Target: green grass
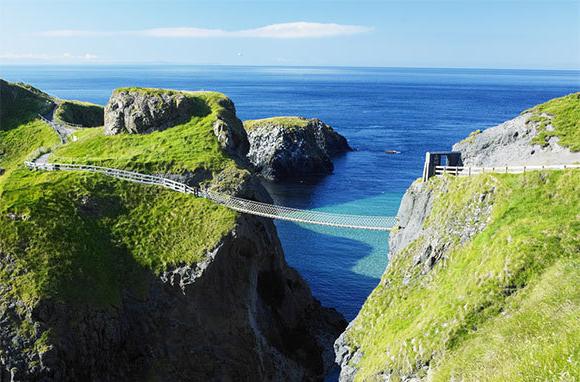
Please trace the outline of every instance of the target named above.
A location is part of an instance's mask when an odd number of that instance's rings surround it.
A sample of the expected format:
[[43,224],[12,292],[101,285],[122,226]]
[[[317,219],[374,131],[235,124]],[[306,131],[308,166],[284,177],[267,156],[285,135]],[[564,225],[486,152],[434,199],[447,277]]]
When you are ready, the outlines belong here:
[[92,127],[103,126],[104,122],[104,108],[98,105],[85,102],[64,100],[59,102],[54,114],[54,119],[57,121],[61,121],[66,123],[80,125],[86,127]]
[[305,128],[309,124],[310,120],[306,118],[301,117],[289,116],[282,116],[278,117],[274,117],[254,120],[250,120],[244,121],[244,129],[249,130],[263,126],[276,126],[288,129]]
[[[578,212],[580,208],[580,173],[570,170],[565,172],[531,173],[524,175],[487,175],[469,178],[435,179],[429,182],[436,194],[433,210],[425,223],[441,241],[450,244],[446,256],[427,275],[421,275],[421,269],[412,260],[424,244],[423,239],[418,239],[393,258],[379,285],[365,303],[356,322],[346,336],[350,345],[361,350],[364,355],[358,364],[357,380],[375,380],[382,371],[392,371],[394,380],[411,375],[425,376],[424,365],[430,365],[432,380],[449,380],[450,374],[469,380],[526,380],[526,375],[539,380],[552,380],[555,375],[577,374],[578,350],[577,334],[580,329],[577,288],[578,270],[577,258],[580,246]],[[464,244],[446,228],[459,229],[473,217],[473,212],[484,207],[487,202],[494,202],[490,220],[483,231]],[[576,272],[575,277],[558,277],[559,272]],[[562,316],[546,319],[552,312],[559,312]],[[557,279],[557,284],[550,288],[544,287]],[[487,191],[486,203],[479,196]],[[545,353],[536,344],[546,344]],[[542,307],[534,316],[534,306]]]
[[75,134],[78,140],[56,150],[51,158],[52,162],[93,164],[117,168],[131,169],[153,173],[193,171],[201,168],[214,172],[221,171],[234,163],[222,150],[212,130],[212,126],[219,114],[223,112],[223,108],[219,102],[226,97],[217,93],[203,92],[195,93],[195,97],[202,101],[209,112],[193,117],[187,123],[164,130],[143,135],[133,134],[122,134],[111,136],[105,136],[103,129],[83,129]]
[[142,93],[150,95],[159,95],[163,94],[174,95],[184,95],[197,98],[200,97],[202,98],[210,104],[215,104],[220,101],[226,100],[227,98],[223,93],[212,91],[191,91],[183,90],[163,89],[155,88],[133,87],[121,87],[123,88],[118,88],[113,91],[113,94],[117,94],[123,92],[135,92]]
[[60,141],[57,135],[51,127],[37,119],[7,131],[0,131],[0,167],[5,169],[6,173],[0,177],[0,189],[5,180],[9,178],[10,172],[22,165],[25,160],[32,159],[40,153],[55,147]]
[[[580,93],[575,93],[569,95],[551,100],[526,111],[534,114],[529,120],[538,124],[538,135],[534,138],[532,142],[544,146],[551,137],[558,137],[560,146],[568,147],[573,152],[580,151]],[[546,128],[549,123],[554,127],[553,131],[548,131]],[[550,118],[541,115],[546,113]]]
[[104,136],[102,128],[79,129],[75,134],[79,140],[55,148],[59,139],[49,126],[41,122],[24,120],[9,131],[0,132],[0,147],[3,152],[0,165],[8,170],[0,179],[0,250],[3,260],[0,270],[0,285],[8,287],[3,290],[3,298],[14,298],[22,302],[21,309],[26,310],[42,299],[105,306],[115,305],[120,302],[122,291],[132,290],[138,295],[147,291],[147,283],[171,267],[200,262],[236,224],[237,213],[208,201],[154,186],[139,185],[89,173],[30,171],[21,164],[24,160],[34,156],[43,148],[53,149],[52,162],[79,163],[95,163],[112,167],[136,169],[147,172],[180,172],[206,169],[216,174],[231,174],[232,178],[244,172],[221,149],[212,129],[214,121],[223,114],[226,97],[218,93],[187,93],[200,102],[202,114],[193,116],[187,123],[159,132],[143,135],[128,135]]
[[230,210],[207,201],[153,186],[138,185],[109,178],[105,176],[83,173],[34,172],[21,168],[12,173],[0,195],[0,251],[6,259],[13,259],[13,263],[0,268],[0,284],[11,286],[10,293],[29,306],[42,298],[52,298],[62,301],[101,305],[114,305],[119,303],[122,289],[145,289],[146,274],[158,274],[172,266],[197,263],[233,228],[237,215]]
[[52,97],[28,85],[22,84],[10,83],[0,79],[0,131],[7,131],[26,123],[30,122],[38,118],[38,114],[44,114],[50,111],[54,105],[54,101]]
[[454,380],[487,381],[530,381],[534,380],[557,381],[572,381],[580,379],[580,358],[578,341],[580,334],[578,303],[580,299],[578,287],[580,283],[580,261],[575,258],[556,261],[522,293],[507,302],[505,310],[497,319],[484,324],[461,346],[446,357],[446,361],[437,370],[435,380],[445,381]]

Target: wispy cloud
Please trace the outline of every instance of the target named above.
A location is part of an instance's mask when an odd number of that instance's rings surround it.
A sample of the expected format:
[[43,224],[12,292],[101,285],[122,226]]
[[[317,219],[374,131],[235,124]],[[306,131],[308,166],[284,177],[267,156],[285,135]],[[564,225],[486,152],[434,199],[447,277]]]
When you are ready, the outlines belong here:
[[226,37],[237,38],[272,38],[281,39],[314,38],[345,36],[368,32],[373,29],[365,26],[328,23],[296,22],[287,23],[273,24],[257,28],[229,31],[218,29],[209,29],[190,27],[154,28],[150,29],[126,31],[71,30],[53,30],[41,32],[41,36],[52,37],[108,37],[125,35],[126,36],[137,36],[163,38],[222,38]]

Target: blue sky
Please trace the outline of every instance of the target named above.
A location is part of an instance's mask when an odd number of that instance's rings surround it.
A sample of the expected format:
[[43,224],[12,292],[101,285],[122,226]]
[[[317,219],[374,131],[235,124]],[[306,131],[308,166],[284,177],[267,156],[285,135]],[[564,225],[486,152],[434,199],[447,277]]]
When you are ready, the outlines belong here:
[[580,1],[380,1],[262,1],[98,0],[1,0],[0,5],[0,64],[35,63],[69,64],[160,63],[254,65],[434,67],[529,68],[580,69]]

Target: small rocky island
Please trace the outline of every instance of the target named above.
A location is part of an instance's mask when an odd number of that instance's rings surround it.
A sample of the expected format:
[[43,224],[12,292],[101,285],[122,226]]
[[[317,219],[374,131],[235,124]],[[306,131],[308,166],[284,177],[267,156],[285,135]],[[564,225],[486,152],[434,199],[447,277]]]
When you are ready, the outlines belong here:
[[276,181],[305,178],[329,174],[333,171],[332,157],[352,150],[344,137],[336,132],[333,128],[318,119],[309,119],[301,117],[274,117],[264,119],[244,121],[244,125],[250,145],[248,157],[258,173],[264,178]]

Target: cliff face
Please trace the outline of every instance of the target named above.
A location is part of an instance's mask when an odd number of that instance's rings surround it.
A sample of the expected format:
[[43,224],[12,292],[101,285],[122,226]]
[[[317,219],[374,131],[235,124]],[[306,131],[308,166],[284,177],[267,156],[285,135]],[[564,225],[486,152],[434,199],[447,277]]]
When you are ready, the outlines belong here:
[[275,180],[310,177],[315,175],[330,174],[333,170],[332,156],[351,150],[345,138],[336,132],[329,126],[317,119],[308,119],[296,117],[276,117],[261,120],[247,121],[243,124],[247,131],[250,144],[248,155],[249,160],[255,167],[259,174],[268,179]]
[[[3,366],[14,380],[39,379],[61,381],[72,380],[286,380],[291,381],[318,380],[333,361],[322,356],[345,325],[337,312],[323,308],[312,298],[309,288],[299,275],[286,265],[273,225],[260,219],[239,217],[235,227],[202,262],[170,268],[159,276],[146,272],[139,275],[142,293],[136,293],[129,288],[123,291],[120,303],[110,307],[63,303],[57,299],[41,299],[31,310],[19,311],[17,301],[3,305],[1,313],[2,330]],[[29,333],[22,333],[22,327],[29,327]]]
[[[57,381],[98,380],[293,380],[320,380],[331,363],[332,342],[347,324],[337,312],[320,306],[301,277],[286,264],[274,225],[269,220],[241,215],[206,200],[148,186],[132,184],[97,175],[50,172],[31,172],[22,166],[22,161],[48,143],[58,142],[50,127],[36,120],[0,134],[0,147],[7,147],[0,163],[8,172],[0,178],[0,361],[1,379]],[[269,197],[253,176],[224,153],[213,126],[222,118],[235,118],[233,106],[225,97],[205,93],[195,97],[211,111],[203,117],[190,116],[188,122],[151,134],[121,134],[111,138],[98,129],[87,130],[80,138],[54,149],[49,161],[98,163],[111,167],[131,166],[153,173],[173,174],[191,183],[261,200]]]
[[[580,327],[575,317],[580,311],[576,284],[579,280],[577,209],[580,202],[580,174],[574,170],[526,173],[519,175],[481,175],[467,178],[437,177],[425,182],[416,181],[405,193],[398,214],[400,227],[389,235],[389,265],[377,287],[368,298],[357,317],[335,343],[336,360],[341,366],[341,381],[366,380],[438,381],[461,380],[528,380],[575,379],[579,362],[574,338]],[[574,147],[575,142],[565,141],[565,134],[538,142],[524,122],[529,116],[525,114],[512,121],[476,135],[475,142],[458,144],[468,164],[489,166],[503,161],[507,153],[543,147],[538,157],[549,158],[556,139]],[[567,111],[578,110],[577,98],[568,96],[560,106]],[[549,120],[556,121],[553,133],[562,132],[562,114],[552,113]],[[483,148],[487,156],[469,150],[467,145]],[[514,138],[514,124],[533,136],[526,136],[522,131]],[[517,138],[524,135],[527,147]]]

